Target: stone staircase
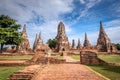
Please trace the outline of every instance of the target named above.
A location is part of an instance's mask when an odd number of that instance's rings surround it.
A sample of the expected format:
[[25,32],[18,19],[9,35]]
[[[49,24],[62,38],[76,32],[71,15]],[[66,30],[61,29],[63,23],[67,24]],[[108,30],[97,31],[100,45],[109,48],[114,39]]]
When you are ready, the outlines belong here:
[[31,65],[33,66],[29,66],[22,70],[18,70],[20,71],[15,72],[11,75],[10,76],[7,80],[31,80],[36,73],[37,75],[38,71],[39,71],[45,66],[42,65]]

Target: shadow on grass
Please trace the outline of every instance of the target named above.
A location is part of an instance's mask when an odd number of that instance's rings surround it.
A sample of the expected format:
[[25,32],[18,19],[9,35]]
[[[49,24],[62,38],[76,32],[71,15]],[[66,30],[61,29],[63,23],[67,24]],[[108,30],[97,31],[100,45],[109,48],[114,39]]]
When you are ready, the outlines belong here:
[[113,64],[104,65],[98,64],[100,65],[88,65],[86,66],[97,67],[99,68],[99,66],[102,70],[109,71],[117,73],[120,73],[120,66],[113,65]]

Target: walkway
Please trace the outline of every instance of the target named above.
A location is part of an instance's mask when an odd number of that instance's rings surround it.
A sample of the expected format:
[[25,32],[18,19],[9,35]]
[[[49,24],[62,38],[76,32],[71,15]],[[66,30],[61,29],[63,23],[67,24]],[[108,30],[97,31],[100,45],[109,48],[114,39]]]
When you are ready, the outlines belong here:
[[[93,72],[87,68],[83,65],[79,64],[75,64],[71,63],[73,64],[67,63],[65,64],[53,64],[49,65],[41,71],[38,71],[38,73],[35,77],[34,80],[106,80],[104,79]],[[71,62],[74,61],[74,60],[67,56],[65,57],[67,61],[67,62]]]

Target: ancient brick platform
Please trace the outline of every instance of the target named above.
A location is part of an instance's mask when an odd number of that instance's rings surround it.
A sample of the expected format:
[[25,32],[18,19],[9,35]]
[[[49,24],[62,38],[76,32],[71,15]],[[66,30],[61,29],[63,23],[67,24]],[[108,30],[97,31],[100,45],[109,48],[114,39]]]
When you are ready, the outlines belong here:
[[26,69],[20,70],[18,71],[13,73],[7,80],[31,80],[34,76],[34,75],[38,73],[38,71],[40,71],[46,66],[44,65],[32,65],[25,68]]
[[4,60],[6,61],[0,61],[0,66],[14,66],[25,65],[25,61],[10,61]]

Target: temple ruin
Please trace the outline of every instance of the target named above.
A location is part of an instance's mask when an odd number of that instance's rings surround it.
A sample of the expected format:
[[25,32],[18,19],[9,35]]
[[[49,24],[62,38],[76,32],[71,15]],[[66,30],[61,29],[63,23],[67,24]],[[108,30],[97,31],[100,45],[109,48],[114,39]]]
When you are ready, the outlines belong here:
[[91,45],[87,37],[87,34],[85,32],[85,38],[83,46],[84,49],[90,49],[91,47]]
[[56,49],[58,51],[64,51],[69,49],[69,46],[68,37],[66,36],[65,27],[64,25],[61,21],[58,26],[58,29],[56,38],[57,42]]
[[78,39],[78,43],[77,48],[78,50],[82,49],[82,46],[80,42],[80,39]]
[[74,38],[72,41],[72,49],[76,49],[75,42]]
[[31,50],[29,41],[26,29],[26,23],[23,28],[22,35],[23,40],[19,46],[19,50],[17,51],[23,52],[21,53],[26,54],[26,50],[27,51]]
[[40,32],[38,37],[36,33],[36,37],[33,45],[33,52],[36,52],[37,50],[41,50],[41,49],[43,45],[43,41],[41,37],[41,32]]
[[115,46],[111,43],[111,41],[107,35],[102,25],[102,22],[100,22],[100,27],[99,36],[97,42],[97,47],[98,51],[103,52],[116,52],[117,50]]

